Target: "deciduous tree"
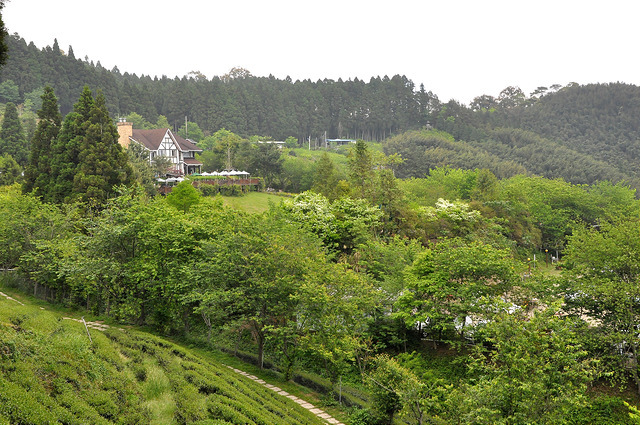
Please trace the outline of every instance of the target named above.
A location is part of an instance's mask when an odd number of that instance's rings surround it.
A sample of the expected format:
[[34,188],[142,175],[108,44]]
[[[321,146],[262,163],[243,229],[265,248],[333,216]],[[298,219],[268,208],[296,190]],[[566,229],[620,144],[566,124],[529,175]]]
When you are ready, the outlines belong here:
[[564,289],[567,309],[579,317],[588,318],[593,325],[592,330],[588,335],[592,338],[596,352],[606,360],[607,366],[615,378],[624,381],[630,377],[640,393],[640,372],[638,362],[640,351],[640,338],[637,331],[637,325],[640,321],[640,262],[640,227],[636,218],[620,221],[600,223],[598,227],[579,228],[570,236],[565,258],[567,284]]

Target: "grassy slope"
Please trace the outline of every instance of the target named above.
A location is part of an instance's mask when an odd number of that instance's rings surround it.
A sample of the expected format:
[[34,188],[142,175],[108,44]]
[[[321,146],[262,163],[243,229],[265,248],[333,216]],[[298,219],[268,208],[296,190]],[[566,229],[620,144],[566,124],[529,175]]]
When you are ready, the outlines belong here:
[[242,210],[251,213],[261,213],[269,209],[269,203],[279,204],[284,198],[280,196],[273,194],[261,192],[250,192],[245,195],[237,197],[222,197],[224,205],[238,210]]
[[18,295],[11,294],[25,305],[0,296],[0,424],[18,423],[51,424],[59,423],[78,424],[140,423],[159,424],[187,423],[210,424],[321,424],[321,420],[295,403],[237,374],[211,358],[204,359],[193,352],[162,339],[138,331],[110,328],[105,331],[91,330],[91,343],[82,324],[72,320],[64,319],[62,314],[28,301]]

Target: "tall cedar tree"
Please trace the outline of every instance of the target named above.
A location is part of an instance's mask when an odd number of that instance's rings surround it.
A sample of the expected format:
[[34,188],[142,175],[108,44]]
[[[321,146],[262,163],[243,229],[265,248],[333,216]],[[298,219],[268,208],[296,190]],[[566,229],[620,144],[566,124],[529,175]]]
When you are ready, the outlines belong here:
[[331,201],[335,200],[337,196],[337,188],[338,180],[334,164],[327,152],[323,152],[323,153],[318,161],[316,170],[314,183],[312,189],[316,192],[320,193]]
[[51,183],[51,168],[52,154],[51,149],[60,131],[62,118],[60,114],[56,97],[53,88],[46,86],[42,97],[42,108],[36,112],[39,119],[35,133],[31,143],[31,148],[29,162],[25,170],[25,180],[23,186],[23,193],[32,192],[40,197],[45,197],[50,189]]
[[29,149],[22,125],[18,115],[18,111],[14,103],[10,102],[6,104],[4,117],[0,131],[0,154],[10,154],[22,167],[26,166],[28,159],[28,155]]
[[133,172],[129,165],[126,153],[118,143],[119,135],[116,127],[108,112],[104,96],[101,90],[98,90],[93,106],[90,111],[90,120],[82,124],[86,132],[81,144],[78,171],[74,177],[73,191],[84,201],[96,201],[103,204],[112,193],[114,186],[131,183]]
[[95,101],[89,88],[85,86],[79,100],[74,106],[74,111],[66,116],[54,148],[54,160],[52,164],[52,173],[56,183],[50,194],[52,202],[67,202],[80,201],[98,205],[104,203],[113,191],[113,187],[120,184],[127,184],[131,181],[132,172],[125,153],[118,143],[118,132],[108,113],[103,94],[98,91]]
[[348,158],[349,176],[354,189],[354,196],[364,199],[372,199],[374,173],[373,166],[373,158],[366,142],[362,140],[357,140],[355,147],[349,154]]

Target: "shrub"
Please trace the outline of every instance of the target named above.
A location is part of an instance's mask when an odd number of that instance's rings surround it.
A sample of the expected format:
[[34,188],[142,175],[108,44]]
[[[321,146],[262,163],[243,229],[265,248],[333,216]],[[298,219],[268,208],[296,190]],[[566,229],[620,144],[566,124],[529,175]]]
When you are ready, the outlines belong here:
[[38,402],[33,396],[31,392],[27,392],[24,388],[12,382],[0,378],[0,417],[9,418],[9,423],[22,424],[52,424],[57,422],[52,412]]
[[628,409],[624,404],[623,400],[618,397],[602,396],[594,400],[588,405],[574,412],[568,419],[567,423],[570,425],[587,425],[591,424],[610,425],[616,425],[633,424],[634,422],[629,418]]
[[185,383],[182,383],[174,388],[176,407],[175,417],[179,424],[189,424],[201,420],[207,419],[206,406],[204,397],[198,393],[194,387]]
[[200,184],[199,187],[200,193],[201,191],[202,196],[216,196],[219,192],[219,186],[217,186],[209,184]]
[[224,196],[243,196],[244,194],[242,190],[242,186],[233,184],[231,185],[225,186],[221,186],[220,189],[220,193]]

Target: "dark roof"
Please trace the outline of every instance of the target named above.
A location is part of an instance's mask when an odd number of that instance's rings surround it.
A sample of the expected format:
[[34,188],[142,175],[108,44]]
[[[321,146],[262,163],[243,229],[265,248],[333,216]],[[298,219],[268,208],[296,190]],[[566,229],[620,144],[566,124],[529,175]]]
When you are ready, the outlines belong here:
[[154,151],[158,149],[168,129],[167,128],[163,129],[144,130],[134,129],[132,131],[132,135],[131,139],[139,143],[149,150],[154,150]]
[[169,128],[162,128],[160,129],[145,130],[133,129],[132,139],[139,143],[149,150],[153,150],[154,151],[158,149],[166,133],[169,132],[170,136],[181,151],[185,152],[187,151],[202,152],[202,149],[198,148],[194,143],[179,136],[174,134]]
[[204,151],[202,149],[197,147],[193,142],[187,139],[185,139],[178,135],[173,135],[173,132],[172,134],[174,138],[180,146],[181,151],[191,151],[200,152]]
[[184,158],[184,163],[190,165],[203,165],[203,163],[197,160],[198,159],[190,158]]

